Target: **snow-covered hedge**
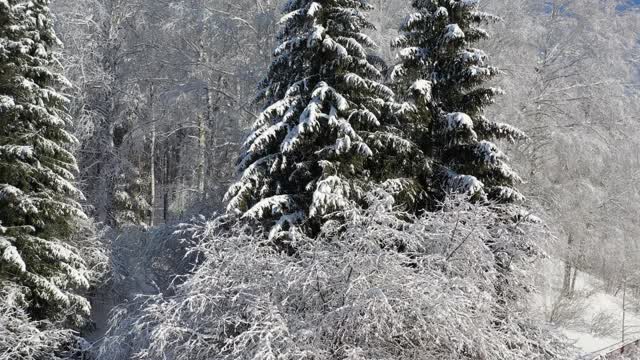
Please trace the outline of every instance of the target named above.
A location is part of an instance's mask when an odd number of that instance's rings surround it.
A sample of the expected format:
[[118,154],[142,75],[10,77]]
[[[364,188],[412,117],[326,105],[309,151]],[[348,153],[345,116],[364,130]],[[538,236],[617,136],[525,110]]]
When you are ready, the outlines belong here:
[[533,290],[527,272],[538,253],[535,243],[543,228],[525,216],[500,207],[483,207],[455,201],[445,204],[444,210],[417,217],[390,209],[392,202],[383,195],[372,197],[369,209],[349,211],[347,224],[327,223],[318,239],[310,239],[300,234],[289,244],[272,244],[265,236],[240,225],[233,225],[222,218],[190,226],[187,230],[199,241],[191,251],[200,255],[199,267],[177,287],[173,296],[160,295],[141,298],[137,304],[119,308],[113,312],[111,327],[99,350],[98,359],[173,359],[177,360],[224,359],[520,359],[564,358],[564,345],[530,316],[526,302]]

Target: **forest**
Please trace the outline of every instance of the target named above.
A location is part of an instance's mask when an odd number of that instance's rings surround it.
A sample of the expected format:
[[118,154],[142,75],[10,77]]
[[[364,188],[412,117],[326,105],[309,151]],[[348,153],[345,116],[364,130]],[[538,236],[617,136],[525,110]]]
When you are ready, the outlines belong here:
[[387,360],[640,359],[640,0],[0,0],[0,360]]

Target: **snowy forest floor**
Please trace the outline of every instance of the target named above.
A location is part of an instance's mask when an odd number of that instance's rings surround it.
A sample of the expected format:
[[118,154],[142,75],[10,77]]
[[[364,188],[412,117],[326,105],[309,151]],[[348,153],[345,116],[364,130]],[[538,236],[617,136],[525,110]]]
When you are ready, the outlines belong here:
[[[614,295],[606,291],[604,283],[595,277],[583,272],[577,272],[574,300],[558,302],[562,287],[564,266],[562,262],[554,259],[548,259],[543,262],[537,283],[539,293],[535,302],[540,313],[547,321],[552,320],[555,326],[568,338],[572,341],[579,352],[579,358],[589,359],[620,344],[622,339],[623,296],[621,291]],[[625,341],[634,340],[640,338],[640,303],[628,291],[626,295],[625,331]]]

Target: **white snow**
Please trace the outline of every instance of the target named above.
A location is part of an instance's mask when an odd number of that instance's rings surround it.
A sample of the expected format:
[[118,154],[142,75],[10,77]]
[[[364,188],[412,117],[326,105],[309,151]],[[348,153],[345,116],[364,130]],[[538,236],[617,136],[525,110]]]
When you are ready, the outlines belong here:
[[45,58],[48,56],[47,52],[45,48],[42,44],[38,44],[36,47],[36,49],[35,54],[40,57]]
[[228,200],[227,208],[226,208],[228,212],[237,214],[241,214],[243,210],[241,206],[243,204],[244,198],[254,190],[254,186],[253,182],[249,181],[245,182],[243,181],[239,181],[231,185],[225,196],[225,200]]
[[444,7],[439,7],[434,13],[435,16],[438,17],[448,17],[449,15],[448,10]]
[[487,58],[486,54],[483,50],[477,49],[467,49],[460,52],[460,56],[461,60],[465,63],[471,62],[478,65],[482,66]]
[[473,128],[474,128],[472,119],[468,115],[464,113],[458,112],[453,113],[446,114],[447,128],[448,130],[467,129],[473,132]]
[[417,92],[423,98],[427,101],[431,101],[432,97],[432,83],[429,81],[420,79],[416,81],[415,81],[409,89],[413,92]]
[[502,20],[502,18],[493,14],[482,11],[471,11],[471,16],[482,19],[486,21],[498,21]]
[[0,250],[3,250],[0,258],[10,264],[17,268],[22,272],[26,272],[26,265],[17,250],[15,246],[13,246],[9,239],[4,237],[0,236]]
[[406,71],[402,64],[399,64],[394,66],[390,74],[390,77],[391,81],[395,81],[395,80],[404,76],[405,76],[406,72]]
[[5,111],[10,109],[14,107],[15,103],[13,97],[4,95],[0,95],[0,111]]
[[346,83],[354,87],[367,89],[368,88],[368,84],[367,83],[363,78],[356,74],[352,73],[349,73],[344,76]]
[[249,149],[249,152],[256,153],[260,152],[272,141],[277,137],[277,134],[287,128],[286,123],[278,122],[268,128],[259,136],[253,141]]
[[346,120],[342,118],[335,118],[329,121],[330,126],[335,128],[338,130],[338,134],[342,135],[346,135],[350,137],[354,140],[359,141],[362,139],[353,128],[351,124]]
[[497,192],[497,197],[502,200],[506,200],[516,202],[522,202],[527,199],[518,191],[510,187],[502,186],[495,186],[493,191]]
[[321,82],[318,87],[314,92],[312,96],[316,97],[317,95],[323,102],[330,95],[333,99],[335,103],[335,108],[339,111],[346,111],[349,107],[348,101],[340,94],[332,88],[328,86],[325,82]]
[[483,76],[490,76],[492,72],[490,68],[473,65],[467,69],[467,71],[468,75],[472,77]]
[[307,45],[311,47],[315,45],[318,41],[322,40],[322,38],[326,30],[323,26],[319,25],[314,25],[314,29],[308,37],[308,40]]
[[[603,291],[604,285],[602,281],[589,274],[579,271],[576,280],[575,292],[592,293],[585,300],[585,307],[577,320],[582,324],[573,326],[563,325],[558,326],[559,330],[574,343],[574,346],[578,348],[582,356],[588,355],[590,358],[612,347],[619,345],[622,339],[622,290],[616,295]],[[538,281],[538,288],[540,292],[536,300],[539,314],[546,316],[550,312],[560,293],[562,287],[564,266],[561,261],[554,259],[547,259],[541,265],[541,277]],[[600,313],[606,313],[611,315],[618,325],[611,336],[599,336],[591,333],[589,326],[594,316]],[[629,304],[637,301],[627,292],[627,306],[625,316],[626,342],[640,338],[638,334],[632,335],[640,326],[640,313],[636,312]]]
[[265,215],[269,215],[282,214],[293,205],[293,201],[290,195],[276,195],[262,200],[256,204],[250,209],[241,217],[246,218],[250,218],[259,219],[265,217]]
[[307,13],[308,16],[313,17],[317,14],[316,13],[322,9],[322,5],[316,2],[312,2],[309,6]]
[[319,127],[318,119],[321,113],[321,101],[319,98],[315,98],[310,101],[308,105],[299,118],[299,122],[298,129],[300,134],[317,131]]
[[448,177],[447,184],[451,191],[464,193],[471,194],[482,192],[484,188],[484,184],[479,180],[475,177],[470,175],[458,174],[452,171],[448,171],[447,176]]
[[279,24],[283,24],[289,21],[295,17],[303,14],[303,9],[299,9],[288,13],[281,17],[280,21],[279,19]]
[[0,184],[0,198],[15,198],[19,197],[23,195],[23,192],[19,189],[18,188],[11,185],[6,184],[2,184],[1,186]]
[[492,164],[494,165],[499,164],[500,160],[504,159],[505,155],[494,143],[484,140],[477,144],[475,152],[481,158],[484,163],[488,164]]
[[405,20],[404,27],[406,28],[410,28],[416,23],[424,19],[423,13],[416,12],[407,16]]
[[399,57],[404,58],[421,58],[426,57],[427,53],[424,48],[416,47],[408,47],[401,49],[398,54]]
[[446,32],[444,36],[446,40],[452,41],[450,40],[460,39],[465,37],[465,35],[461,28],[456,24],[450,24],[446,26]]
[[304,212],[298,211],[293,213],[289,214],[282,215],[274,225],[270,231],[269,236],[270,240],[276,238],[282,231],[285,224],[292,226],[304,220]]
[[322,115],[321,104],[322,100],[318,97],[314,97],[309,103],[301,115],[300,114],[298,125],[289,129],[288,133],[281,145],[281,150],[285,153],[293,151],[300,142],[300,135],[312,132],[319,130],[320,126],[318,119]]
[[273,163],[277,160],[278,154],[271,154],[257,160],[248,166],[242,173],[240,180],[244,182],[256,179],[264,175],[265,169],[270,168]]
[[7,146],[0,146],[0,153],[4,152],[5,153],[13,155],[23,160],[32,159],[34,154],[33,151],[33,147],[31,146],[5,145]]
[[[258,117],[253,127],[254,131],[256,131],[262,128],[266,125],[269,124],[271,119],[275,116],[282,116],[292,105],[296,99],[295,97],[284,97],[286,98],[277,101],[272,104],[265,109]],[[249,136],[249,138],[253,138],[255,136]]]
[[415,113],[417,110],[416,106],[413,104],[408,102],[404,102],[400,104],[396,111],[396,113],[402,115],[411,113]]
[[309,216],[313,217],[317,215],[323,215],[331,211],[346,209],[351,205],[348,199],[352,197],[352,190],[350,184],[337,176],[329,176],[317,183],[316,189],[313,194],[313,199],[310,208]]
[[348,55],[348,51],[340,44],[335,41],[329,36],[325,36],[325,37],[322,43],[325,48],[336,53],[338,57],[343,58],[347,57]]
[[414,180],[407,178],[397,178],[393,179],[388,179],[380,184],[380,188],[389,194],[394,196],[406,191],[408,196],[410,197],[412,201],[415,199],[416,193],[415,191],[411,191],[411,188],[416,186]]
[[337,155],[343,154],[348,152],[350,151],[352,145],[350,136],[344,136],[342,137],[337,139],[335,145],[335,151]]
[[355,152],[365,157],[371,157],[373,156],[373,152],[368,145],[361,141],[356,141],[353,145],[352,147],[356,150]]
[[380,126],[380,123],[376,115],[370,111],[366,109],[360,109],[353,111],[349,116],[349,121],[351,121],[352,117],[357,116],[360,121],[363,121],[368,124],[374,126]]
[[[365,47],[359,41],[352,37],[346,37],[342,36],[337,38],[337,41],[353,51],[355,54],[353,55],[362,59],[365,59],[367,55],[367,51]],[[364,62],[359,64],[365,67],[370,67],[371,65],[366,59]],[[379,73],[375,67],[372,67],[372,70],[375,70],[374,73]]]
[[479,0],[460,0],[461,4],[468,7],[477,5],[479,2]]
[[57,286],[45,278],[31,273],[26,274],[35,285],[36,283],[36,290],[39,296],[46,300],[52,301],[69,306],[70,304],[69,298],[65,292],[61,291],[61,289]]

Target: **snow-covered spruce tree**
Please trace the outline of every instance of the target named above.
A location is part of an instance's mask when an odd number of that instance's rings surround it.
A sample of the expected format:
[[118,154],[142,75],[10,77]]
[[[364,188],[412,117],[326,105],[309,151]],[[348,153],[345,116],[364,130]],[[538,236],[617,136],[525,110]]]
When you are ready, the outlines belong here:
[[371,166],[374,154],[393,144],[397,139],[382,126],[381,120],[386,104],[394,94],[378,81],[381,75],[377,61],[366,53],[375,44],[362,31],[374,26],[366,20],[364,12],[371,8],[367,0],[290,0],[285,6],[281,22],[283,26],[278,37],[280,44],[275,51],[275,58],[261,87],[259,99],[267,105],[254,124],[254,132],[247,138],[239,163],[241,179],[231,186],[226,196],[229,212],[257,220],[270,229],[272,239],[304,221],[306,233],[318,231],[321,218],[337,210],[342,210],[358,203],[366,189],[383,170],[379,163],[376,167]]
[[88,287],[88,270],[76,250],[65,242],[74,233],[75,221],[86,217],[77,201],[83,197],[73,184],[76,162],[68,147],[76,141],[64,128],[70,123],[64,107],[67,100],[58,90],[69,85],[61,74],[54,49],[59,44],[52,26],[47,0],[0,0],[0,281],[16,283],[29,291],[25,295],[29,312],[35,319],[59,318],[71,315],[70,320],[77,321],[89,312],[89,302],[73,290]]
[[478,200],[487,198],[497,201],[518,201],[524,198],[513,186],[522,180],[507,164],[507,157],[491,140],[500,139],[511,141],[525,139],[525,133],[507,124],[493,122],[483,117],[483,109],[494,101],[494,97],[503,91],[497,88],[486,87],[485,83],[499,73],[498,69],[488,64],[486,52],[470,46],[489,36],[480,26],[483,22],[497,20],[496,16],[478,11],[478,0],[413,0],[413,7],[415,12],[408,16],[401,28],[401,34],[391,45],[399,49],[399,62],[391,72],[391,78],[401,101],[397,109],[397,115],[404,123],[411,138],[434,163],[432,188],[437,199],[448,192],[467,193]]
[[132,166],[124,166],[125,168],[117,176],[115,180],[112,210],[112,221],[115,226],[120,227],[129,224],[143,226],[147,226],[151,207],[144,195],[148,193],[148,186],[137,169]]
[[6,283],[0,282],[0,360],[52,360],[73,359],[72,353],[77,350],[78,344],[72,330],[68,329],[62,329],[54,323],[48,320],[33,321],[25,310],[24,301],[24,291],[14,283]]

